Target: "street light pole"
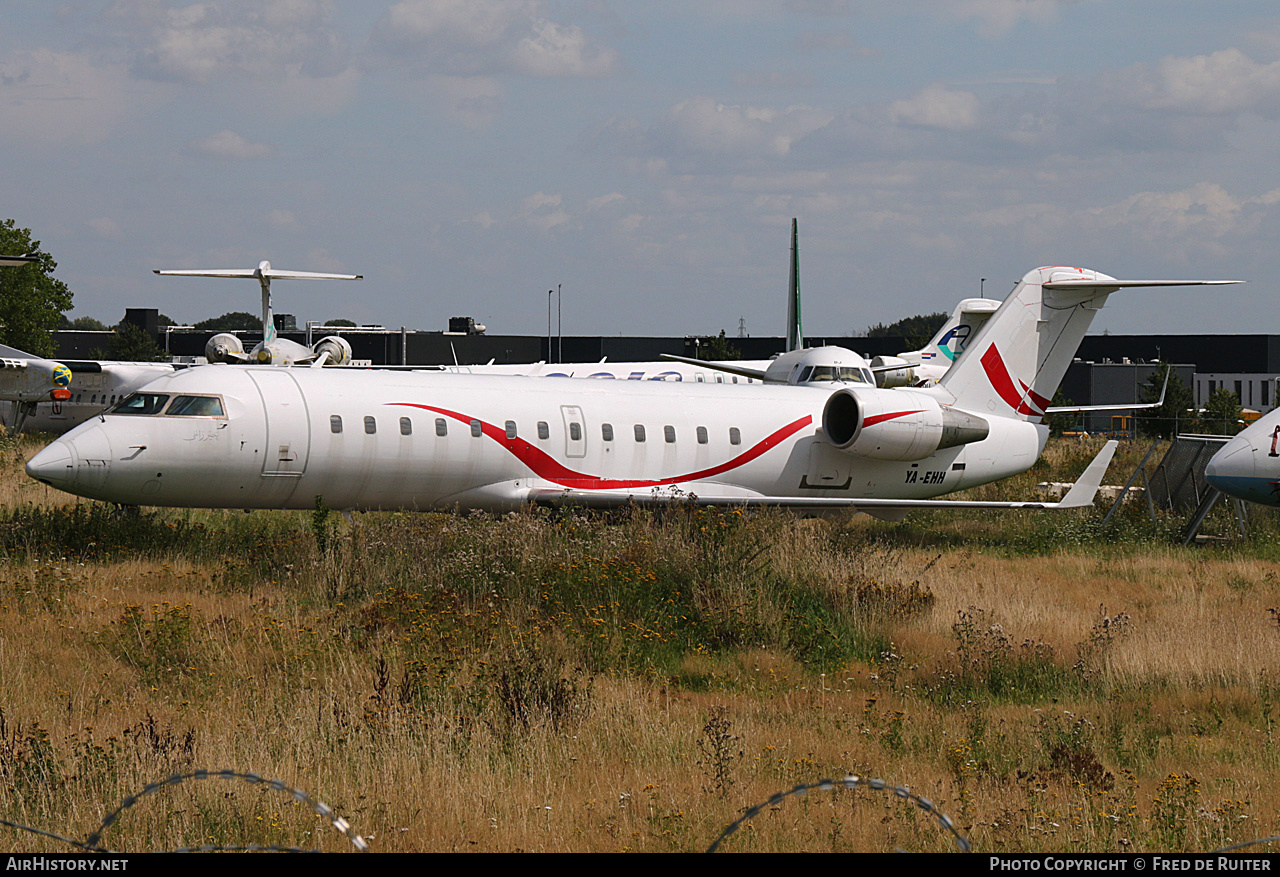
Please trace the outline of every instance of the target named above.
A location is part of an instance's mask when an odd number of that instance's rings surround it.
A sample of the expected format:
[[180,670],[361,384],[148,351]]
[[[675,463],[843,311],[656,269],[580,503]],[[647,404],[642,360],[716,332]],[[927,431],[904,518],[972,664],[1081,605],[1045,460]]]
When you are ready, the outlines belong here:
[[557,284],[557,319],[558,347],[557,362],[563,362],[563,356],[562,315],[561,317],[562,301],[561,284]]
[[553,354],[552,339],[552,325],[551,310],[553,290],[548,289],[548,345],[546,357],[547,362],[551,362]]

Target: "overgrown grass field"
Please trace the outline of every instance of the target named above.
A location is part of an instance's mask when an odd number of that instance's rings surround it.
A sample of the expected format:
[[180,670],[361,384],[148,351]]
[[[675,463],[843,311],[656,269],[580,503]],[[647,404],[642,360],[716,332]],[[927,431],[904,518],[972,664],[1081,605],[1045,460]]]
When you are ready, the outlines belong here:
[[[1149,521],[1138,503],[1102,528],[1102,513],[922,513],[903,523],[716,510],[529,511],[507,515],[363,514],[353,527],[319,504],[313,513],[147,511],[131,518],[30,482],[20,468],[38,442],[0,445],[0,818],[83,840],[124,797],[167,775],[203,768],[249,771],[299,787],[329,804],[379,851],[701,851],[746,809],[795,784],[854,774],[909,786],[955,820],[978,852],[1200,850],[1275,834],[1280,826],[1280,728],[1280,529],[1267,514],[1253,514],[1249,538],[1184,549],[1175,543],[1179,521]],[[304,804],[263,786],[212,780],[177,784],[144,798],[104,832],[103,844],[121,852],[245,844],[349,851],[351,844]],[[944,851],[955,845],[928,814],[892,794],[864,789],[813,792],[768,808],[723,844],[729,851]],[[1085,467],[1097,444],[1057,442],[1030,474],[973,492],[986,497],[1029,498],[1038,480],[1069,481]],[[52,840],[4,828],[11,851],[70,849]],[[1123,448],[1108,481],[1124,480],[1146,448]],[[1230,533],[1229,509],[1212,525]]]

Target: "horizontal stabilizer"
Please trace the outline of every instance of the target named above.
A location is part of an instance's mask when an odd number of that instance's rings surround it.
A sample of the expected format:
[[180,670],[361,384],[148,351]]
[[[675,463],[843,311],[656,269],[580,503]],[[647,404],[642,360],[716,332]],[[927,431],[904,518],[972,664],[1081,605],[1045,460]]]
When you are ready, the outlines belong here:
[[154,274],[166,276],[217,277],[219,278],[268,279],[363,280],[361,275],[291,271],[269,268],[267,269],[179,270],[168,270],[154,269]]
[[1232,280],[1121,280],[1110,278],[1106,279],[1072,279],[1042,283],[1044,289],[1065,290],[1081,290],[1112,291],[1125,288],[1224,285],[1237,284],[1245,281]]

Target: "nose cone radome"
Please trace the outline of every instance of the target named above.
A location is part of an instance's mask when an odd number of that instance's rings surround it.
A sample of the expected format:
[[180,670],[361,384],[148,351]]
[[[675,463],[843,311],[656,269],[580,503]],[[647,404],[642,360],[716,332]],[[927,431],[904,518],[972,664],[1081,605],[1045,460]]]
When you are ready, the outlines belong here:
[[69,490],[75,480],[76,472],[76,461],[70,446],[62,440],[53,442],[34,456],[25,466],[26,473],[32,478],[60,489]]
[[[1225,444],[1213,457],[1206,466],[1206,477],[1211,485],[1225,494],[1253,502],[1273,505],[1280,504],[1275,485],[1276,480],[1280,478],[1280,465],[1273,467],[1276,471],[1269,476],[1266,472],[1259,472],[1259,449],[1246,436],[1238,436]],[[1267,457],[1263,456],[1261,466],[1264,470]]]

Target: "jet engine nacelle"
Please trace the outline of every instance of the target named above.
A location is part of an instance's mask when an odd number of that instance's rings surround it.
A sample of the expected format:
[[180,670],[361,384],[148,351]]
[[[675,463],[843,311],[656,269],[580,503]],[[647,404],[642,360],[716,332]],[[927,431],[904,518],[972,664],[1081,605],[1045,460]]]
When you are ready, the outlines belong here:
[[205,349],[205,357],[208,362],[237,363],[243,361],[244,349],[240,339],[232,334],[223,333],[214,335],[207,343]]
[[908,461],[924,459],[938,450],[983,440],[989,435],[989,424],[983,418],[942,406],[929,394],[904,390],[860,390],[842,389],[832,394],[825,405],[822,417],[823,432],[834,446],[852,455],[880,460]]
[[877,386],[883,388],[905,387],[913,385],[916,381],[915,364],[899,357],[887,356],[876,356],[871,361],[872,370],[886,366],[897,366],[893,370],[875,372]]
[[350,363],[352,356],[352,349],[349,343],[343,338],[339,336],[326,336],[314,345],[312,349],[317,358],[326,353],[330,354],[325,364],[342,365]]

